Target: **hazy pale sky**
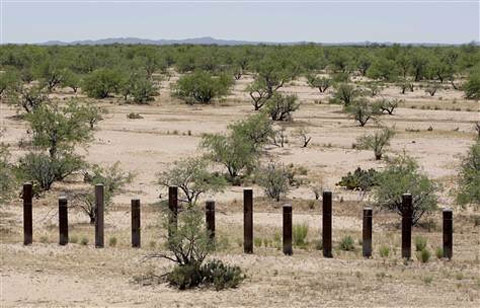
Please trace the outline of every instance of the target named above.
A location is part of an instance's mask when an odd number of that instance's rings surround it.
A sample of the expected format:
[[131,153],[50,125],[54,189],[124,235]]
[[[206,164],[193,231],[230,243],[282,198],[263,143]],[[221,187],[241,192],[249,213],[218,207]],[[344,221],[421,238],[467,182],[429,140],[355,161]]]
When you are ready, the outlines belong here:
[[284,42],[291,41],[335,42],[375,41],[407,42],[464,43],[479,39],[480,25],[480,11],[479,0],[457,1],[453,0],[427,1],[418,0],[410,1],[354,1],[314,1],[293,0],[289,1],[250,0],[238,1],[156,1],[152,0],[128,1],[96,1],[52,0],[48,1],[32,0],[1,0],[1,43],[35,43],[53,40],[69,41],[115,37],[135,37],[153,39],[180,39],[207,36],[225,39]]

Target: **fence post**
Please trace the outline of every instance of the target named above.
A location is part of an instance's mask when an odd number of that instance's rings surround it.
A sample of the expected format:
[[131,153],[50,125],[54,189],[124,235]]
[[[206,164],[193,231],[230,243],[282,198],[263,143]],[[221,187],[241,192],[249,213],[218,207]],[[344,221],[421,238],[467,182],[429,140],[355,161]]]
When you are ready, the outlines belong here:
[[215,201],[211,200],[207,200],[206,203],[206,224],[208,235],[212,244],[214,248],[215,246]]
[[33,238],[32,215],[32,183],[23,183],[23,209],[24,231],[24,245],[31,245]]
[[95,184],[95,200],[96,204],[95,209],[96,216],[95,223],[95,248],[103,248],[104,246],[104,184]]
[[402,223],[402,258],[411,259],[411,242],[412,220],[413,209],[412,206],[412,195],[408,193],[402,195],[402,206],[403,210]]
[[141,217],[140,200],[138,199],[132,199],[131,202],[131,233],[132,247],[140,248],[141,246]]
[[372,253],[372,220],[373,212],[372,208],[367,207],[363,209],[363,229],[362,238],[363,256],[368,258],[371,257]]
[[177,226],[178,204],[178,187],[176,186],[170,186],[168,191],[169,195],[168,205],[169,209],[169,219],[168,234],[169,238],[171,237],[173,230],[177,230]]
[[324,257],[331,258],[333,257],[332,252],[332,191],[324,191],[323,194],[323,218],[322,216],[323,222],[322,238],[323,244],[323,253]]
[[69,240],[68,219],[68,202],[66,197],[64,196],[60,196],[58,202],[59,200],[59,245],[64,245],[68,244]]
[[285,255],[291,255],[293,254],[292,243],[292,206],[289,204],[285,204],[283,207],[283,251]]
[[248,254],[253,254],[253,190],[249,188],[250,189],[244,189],[244,246],[244,252]]
[[452,209],[448,208],[444,209],[443,210],[443,257],[446,258],[451,259],[453,255],[453,213]]

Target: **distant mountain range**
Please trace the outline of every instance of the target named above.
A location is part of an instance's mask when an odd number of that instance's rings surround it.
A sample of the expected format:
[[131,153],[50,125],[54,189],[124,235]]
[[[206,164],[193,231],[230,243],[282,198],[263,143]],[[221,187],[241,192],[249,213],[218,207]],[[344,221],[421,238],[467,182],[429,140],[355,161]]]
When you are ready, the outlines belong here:
[[[68,42],[60,41],[49,41],[35,45],[42,45],[51,46],[55,45],[59,46],[74,45],[105,45],[116,44],[135,45],[139,44],[148,45],[170,45],[181,44],[204,45],[221,45],[225,46],[248,45],[257,45],[261,44],[272,45],[297,45],[313,43],[316,42],[297,41],[299,42],[270,42],[252,41],[232,40],[218,39],[211,37],[204,37],[172,40],[162,39],[156,40],[131,37],[124,38],[110,38],[94,40],[81,40]],[[329,43],[318,43],[316,44],[329,45],[353,45],[360,46],[376,44],[389,45],[396,44],[393,42],[371,42],[366,41],[362,42]],[[401,45],[415,45],[432,46],[459,45],[457,44],[425,43],[401,43]],[[474,45],[480,46],[480,41],[473,41]]]

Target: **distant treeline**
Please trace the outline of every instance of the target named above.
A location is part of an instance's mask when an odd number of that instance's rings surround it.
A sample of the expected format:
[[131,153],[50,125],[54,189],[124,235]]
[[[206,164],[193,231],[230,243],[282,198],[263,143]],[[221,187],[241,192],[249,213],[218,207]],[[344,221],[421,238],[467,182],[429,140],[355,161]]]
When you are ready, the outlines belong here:
[[48,71],[64,71],[64,75],[73,74],[83,76],[101,68],[107,68],[122,71],[144,71],[147,76],[157,73],[166,72],[170,67],[181,73],[197,70],[207,71],[214,74],[229,72],[237,76],[245,72],[256,72],[267,62],[275,62],[276,66],[289,70],[296,75],[318,72],[326,70],[330,73],[357,74],[384,81],[394,81],[400,78],[408,78],[413,81],[428,80],[449,81],[468,74],[480,61],[480,47],[473,44],[458,46],[428,47],[394,45],[390,46],[375,45],[367,46],[336,46],[305,45],[283,46],[260,45],[256,46],[177,45],[167,46],[129,45],[67,46],[0,45],[0,65],[2,70],[17,70],[25,82],[44,78]]

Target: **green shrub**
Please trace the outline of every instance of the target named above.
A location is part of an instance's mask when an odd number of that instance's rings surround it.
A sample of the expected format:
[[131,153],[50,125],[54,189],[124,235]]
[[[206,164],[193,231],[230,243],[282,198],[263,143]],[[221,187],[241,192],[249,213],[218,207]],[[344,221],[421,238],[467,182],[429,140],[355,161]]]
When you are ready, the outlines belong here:
[[119,91],[123,79],[121,74],[113,69],[99,69],[93,72],[86,76],[84,80],[82,90],[90,97],[101,99],[108,97],[111,93],[115,93]]
[[425,249],[427,245],[427,239],[421,236],[417,236],[416,238],[415,236],[415,243],[416,251],[421,251]]
[[24,182],[32,182],[35,194],[49,190],[54,182],[62,180],[69,175],[81,169],[84,165],[82,158],[74,154],[63,153],[59,154],[52,158],[51,156],[41,153],[30,152],[19,159],[17,170],[18,177]]
[[241,267],[228,265],[219,260],[211,260],[202,265],[200,269],[203,278],[203,282],[207,284],[212,284],[217,291],[222,290],[228,288],[236,288],[245,278],[245,276],[240,268]]
[[275,121],[292,121],[292,113],[299,109],[300,105],[297,101],[298,99],[296,95],[284,95],[276,93],[267,101],[266,106],[267,112],[269,113],[272,120]]
[[355,250],[355,247],[353,238],[350,236],[346,236],[342,238],[339,245],[339,249],[345,251],[351,251]]
[[294,246],[303,247],[305,247],[307,243],[306,238],[308,234],[308,229],[309,229],[307,224],[295,224],[293,227],[293,242]]
[[258,237],[254,238],[254,246],[256,247],[260,247],[262,246],[262,242],[263,242],[262,238],[256,238]]
[[379,253],[382,258],[388,258],[388,257],[390,254],[390,248],[386,246],[381,246],[379,249]]
[[345,176],[342,177],[340,181],[335,185],[341,186],[349,190],[355,190],[368,191],[377,184],[377,178],[378,172],[374,169],[365,170],[358,167],[353,174],[350,172]]
[[203,278],[200,268],[199,264],[187,264],[183,265],[177,265],[167,274],[166,279],[170,285],[182,290],[193,288],[198,286],[202,282]]
[[76,235],[72,235],[71,237],[70,235],[69,241],[70,243],[74,243],[74,244],[78,243],[78,237]]
[[417,259],[421,262],[423,263],[427,263],[429,260],[431,256],[431,255],[430,251],[426,248],[425,248],[422,250],[417,252]]
[[194,73],[180,77],[173,89],[173,95],[183,99],[187,104],[201,103],[206,104],[210,103],[212,99],[224,96],[228,94],[229,90],[233,83],[232,78],[225,75],[219,77],[213,76],[210,73],[202,71],[196,71]]
[[374,197],[377,206],[397,213],[402,217],[407,214],[407,209],[403,208],[402,203],[402,195],[409,192],[412,196],[413,204],[412,226],[416,224],[426,212],[430,212],[437,208],[437,198],[436,194],[437,186],[430,178],[421,171],[416,161],[405,154],[404,154],[389,161],[386,168],[377,176],[377,184],[374,188]]
[[390,145],[390,141],[392,137],[393,137],[395,133],[393,129],[385,127],[380,131],[378,131],[371,135],[365,135],[357,139],[357,148],[362,150],[373,150],[374,154],[376,160],[381,160],[384,150],[384,148]]
[[272,163],[266,167],[260,168],[257,173],[255,177],[256,181],[264,190],[266,195],[275,200],[280,201],[281,196],[287,193],[289,189],[289,177],[288,170],[282,165],[276,165]]

